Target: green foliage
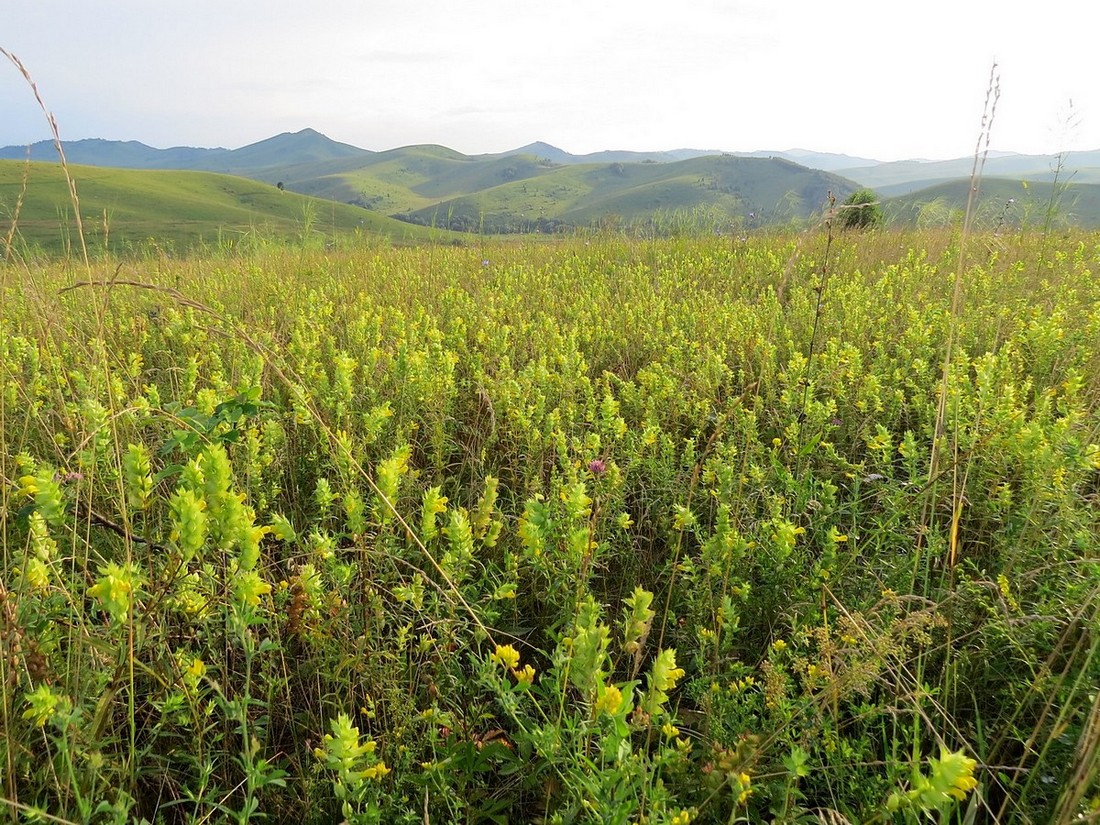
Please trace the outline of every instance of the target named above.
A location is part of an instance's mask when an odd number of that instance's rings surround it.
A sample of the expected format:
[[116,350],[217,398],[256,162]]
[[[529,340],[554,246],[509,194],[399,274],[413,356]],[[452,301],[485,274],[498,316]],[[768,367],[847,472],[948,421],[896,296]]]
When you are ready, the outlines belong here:
[[331,733],[325,734],[321,746],[314,751],[316,755],[334,775],[333,787],[336,798],[340,801],[343,821],[350,823],[376,823],[382,821],[378,806],[367,801],[373,784],[385,777],[389,770],[375,755],[376,742],[372,740],[361,742],[358,727],[352,725],[348,716],[342,712],[331,723]]
[[867,189],[861,189],[852,193],[842,204],[840,215],[840,225],[847,229],[866,229],[875,227],[881,224],[883,220],[883,213],[879,197],[874,191]]

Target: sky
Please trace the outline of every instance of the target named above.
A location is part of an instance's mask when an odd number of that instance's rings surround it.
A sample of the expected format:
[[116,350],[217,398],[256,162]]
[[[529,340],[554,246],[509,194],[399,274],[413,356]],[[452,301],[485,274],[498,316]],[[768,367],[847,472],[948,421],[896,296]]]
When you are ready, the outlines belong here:
[[[970,157],[978,141],[994,62],[1001,87],[990,136],[992,149],[1040,154],[1100,148],[1100,68],[1095,59],[1100,6],[1095,0],[924,0],[920,3],[885,0],[560,0],[551,3],[508,0],[2,0],[0,46],[23,61],[65,139],[97,138],[135,140],[162,148],[179,145],[236,148],[277,134],[311,127],[337,140],[375,151],[424,142],[442,144],[468,154],[505,151],[540,139],[576,154],[608,149],[657,150],[685,148],[745,151],[802,148],[883,160]],[[24,144],[49,137],[49,128],[25,79],[9,61],[0,61],[0,145]]]

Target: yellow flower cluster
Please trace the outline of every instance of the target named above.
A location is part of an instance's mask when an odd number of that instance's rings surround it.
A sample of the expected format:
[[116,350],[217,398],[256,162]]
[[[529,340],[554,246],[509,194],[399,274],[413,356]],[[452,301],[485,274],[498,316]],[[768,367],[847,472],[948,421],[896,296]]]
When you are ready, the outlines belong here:
[[742,772],[737,775],[735,785],[738,789],[738,804],[745,804],[750,796],[753,792],[751,785],[751,777],[747,772]]
[[497,645],[494,652],[490,657],[491,660],[511,670],[515,670],[518,666],[520,661],[520,656],[517,650],[511,645]]
[[618,711],[622,704],[622,694],[620,689],[613,685],[608,685],[601,690],[598,698],[593,708],[593,712],[595,716],[605,713],[609,715],[613,715]]
[[520,669],[520,653],[511,645],[496,645],[494,653],[489,656],[491,661],[504,667],[516,678],[518,684],[528,687],[534,683],[536,672],[529,663]]

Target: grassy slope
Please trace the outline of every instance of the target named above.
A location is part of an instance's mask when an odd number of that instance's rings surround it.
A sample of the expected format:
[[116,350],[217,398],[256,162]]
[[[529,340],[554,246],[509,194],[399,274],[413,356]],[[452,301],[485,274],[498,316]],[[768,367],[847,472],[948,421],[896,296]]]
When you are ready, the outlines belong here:
[[[1072,183],[1065,186],[1059,185],[1052,205],[1052,184],[1043,182],[1023,184],[1019,180],[988,178],[982,180],[978,203],[978,220],[990,225],[999,224],[1033,226],[1043,226],[1048,210],[1052,211],[1056,225],[1071,223],[1082,228],[1100,228],[1100,184],[1086,184]],[[964,210],[970,186],[968,180],[955,180],[940,183],[903,196],[889,199],[885,205],[887,214],[893,221],[910,225],[918,223],[923,215],[925,220],[938,222]]]
[[634,221],[657,213],[688,212],[698,209],[714,209],[728,217],[745,217],[754,212],[760,220],[783,221],[793,217],[804,218],[821,208],[830,190],[841,198],[855,188],[850,182],[831,174],[806,169],[785,160],[708,156],[667,164],[583,165],[554,168],[534,178],[503,183],[472,196],[455,198],[417,212],[421,220],[444,219],[449,213],[469,220],[485,216],[486,221],[505,220],[510,216],[524,216],[533,221],[539,217],[587,224],[610,214]]
[[633,221],[657,213],[713,208],[730,217],[754,212],[761,220],[784,221],[792,217],[802,218],[821,208],[830,190],[842,198],[856,187],[838,176],[805,168],[783,159],[706,156],[668,163],[544,165],[533,155],[469,157],[441,146],[413,146],[320,165],[307,164],[284,170],[286,185],[296,191],[362,205],[387,214],[413,214],[418,221],[443,225],[453,217],[475,226],[483,216],[492,224],[541,219],[587,224],[613,214]]
[[[359,231],[388,236],[396,240],[429,240],[431,232],[344,203],[323,202],[247,179],[203,172],[129,170],[76,166],[70,168],[76,181],[86,233],[91,239],[102,238],[105,215],[112,246],[141,242],[151,238],[187,247],[201,240],[213,243],[220,235],[232,237],[255,231],[279,237],[299,237],[307,223],[324,234]],[[58,165],[0,160],[0,226],[6,234],[27,174],[27,187],[18,218],[18,233],[28,243],[50,249],[60,248],[73,226],[72,209],[66,184]]]
[[[207,170],[243,175],[270,184],[281,182],[291,191],[345,204],[354,204],[385,215],[413,215],[418,224],[484,226],[487,231],[511,231],[541,221],[586,225],[614,215],[631,222],[646,219],[658,214],[704,212],[726,218],[754,214],[756,223],[775,223],[805,217],[821,208],[830,190],[842,197],[854,188],[850,181],[779,158],[751,158],[711,155],[661,163],[611,163],[602,152],[598,162],[555,165],[533,153],[469,156],[438,145],[411,146],[375,153],[338,143],[310,130],[282,135],[237,150],[216,152],[200,161]],[[102,153],[113,163],[120,162],[120,152],[134,148],[105,141],[73,148]],[[146,202],[160,187],[151,184],[149,192],[133,200],[136,221],[145,219],[150,211]],[[182,225],[175,215],[170,224],[173,239],[179,236]],[[235,219],[221,216],[218,225],[233,225]],[[110,172],[85,175],[97,179]],[[168,183],[169,190],[185,188]]]
[[[936,181],[950,179],[969,179],[973,166],[973,158],[958,158],[950,160],[929,162],[915,161],[900,161],[868,166],[838,169],[837,173],[880,192],[883,188],[909,184],[928,185]],[[1049,180],[1058,165],[1058,157],[1053,155],[1009,155],[987,158],[984,168],[985,176],[1033,180]],[[1073,174],[1075,180],[1083,182],[1095,182],[1100,179],[1100,151],[1067,152],[1062,159],[1062,180]]]
[[440,146],[415,146],[382,152],[365,159],[359,159],[318,169],[308,166],[299,167],[288,176],[287,184],[296,191],[347,201],[356,201],[387,214],[414,212],[453,198],[474,193],[512,181],[548,174],[553,169],[538,164],[534,156],[469,157]]

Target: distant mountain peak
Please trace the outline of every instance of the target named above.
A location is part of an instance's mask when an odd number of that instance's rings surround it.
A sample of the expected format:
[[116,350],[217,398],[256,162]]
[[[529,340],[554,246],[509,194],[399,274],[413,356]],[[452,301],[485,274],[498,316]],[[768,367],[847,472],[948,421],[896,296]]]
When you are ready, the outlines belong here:
[[214,171],[253,171],[266,167],[284,165],[288,163],[308,163],[343,159],[371,155],[368,150],[336,141],[312,128],[305,128],[296,132],[285,132],[233,150],[224,158],[218,159],[227,165]]
[[555,163],[568,163],[574,161],[575,156],[560,148],[543,141],[536,141],[519,148],[498,154],[498,156],[517,155],[533,155],[541,159],[545,159]]
[[557,152],[565,152],[561,149],[544,141],[535,141],[521,148],[523,149],[540,150],[547,150]]

